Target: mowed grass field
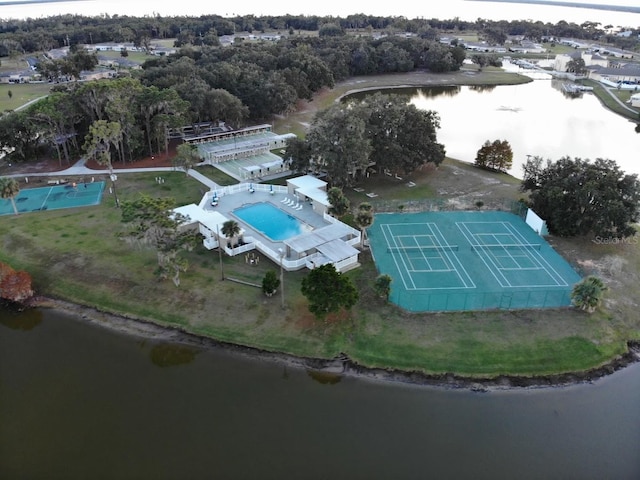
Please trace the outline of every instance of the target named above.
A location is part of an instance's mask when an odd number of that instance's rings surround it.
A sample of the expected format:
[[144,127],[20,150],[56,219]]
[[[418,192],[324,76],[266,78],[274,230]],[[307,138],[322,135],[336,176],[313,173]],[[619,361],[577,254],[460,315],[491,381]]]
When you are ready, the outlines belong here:
[[[325,322],[314,320],[299,289],[305,272],[285,272],[285,311],[281,309],[279,296],[266,298],[258,288],[230,281],[228,277],[259,285],[267,271],[280,269],[265,258],[256,266],[246,264],[242,255],[237,258],[223,257],[224,282],[217,252],[199,247],[186,255],[190,265],[178,288],[171,281],[159,282],[154,275],[157,262],[155,251],[119,236],[126,229],[107,189],[101,206],[2,217],[0,224],[0,260],[32,273],[37,294],[57,297],[110,312],[175,327],[228,342],[301,356],[331,358],[343,353],[362,365],[441,374],[450,372],[471,377],[493,377],[499,375],[533,376],[586,370],[603,364],[626,350],[626,340],[640,339],[640,326],[635,295],[640,267],[640,248],[634,242],[623,245],[597,245],[585,238],[577,241],[553,239],[559,250],[586,273],[600,273],[610,287],[605,308],[591,316],[571,309],[409,314],[375,296],[372,286],[377,270],[367,251],[361,255],[361,267],[347,273],[357,286],[361,298],[352,311],[333,316]],[[154,173],[118,175],[118,190],[121,201],[143,194],[174,197],[178,205],[200,201],[201,184],[179,172],[163,174],[166,183],[157,185]],[[517,195],[517,181],[506,180],[496,185],[493,178],[481,181],[483,175],[493,175],[448,159],[440,168],[414,175],[422,196],[436,196],[451,180],[453,170],[467,172],[466,181],[470,190],[500,188],[501,195],[508,190]],[[382,188],[387,179],[374,179],[381,199],[404,198],[409,187],[390,183]]]
[[52,86],[52,84],[46,83],[30,83],[26,84],[0,84],[0,113],[9,110],[14,110],[33,100],[40,98],[49,94]]

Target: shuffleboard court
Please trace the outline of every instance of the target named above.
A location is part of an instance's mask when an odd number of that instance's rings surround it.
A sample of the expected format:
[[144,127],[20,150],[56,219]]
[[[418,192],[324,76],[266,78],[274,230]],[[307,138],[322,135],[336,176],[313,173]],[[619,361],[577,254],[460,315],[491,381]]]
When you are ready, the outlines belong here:
[[[24,189],[20,191],[14,200],[19,213],[33,212],[96,205],[100,204],[105,184],[105,182],[101,181],[99,182],[70,184]],[[0,215],[6,215],[15,213],[10,199],[0,199]]]
[[581,278],[560,255],[519,217],[510,212],[430,212],[403,214],[377,214],[373,225],[368,231],[373,256],[380,274],[389,274],[393,278],[390,300],[409,311],[446,311],[558,307],[570,305],[570,291]]

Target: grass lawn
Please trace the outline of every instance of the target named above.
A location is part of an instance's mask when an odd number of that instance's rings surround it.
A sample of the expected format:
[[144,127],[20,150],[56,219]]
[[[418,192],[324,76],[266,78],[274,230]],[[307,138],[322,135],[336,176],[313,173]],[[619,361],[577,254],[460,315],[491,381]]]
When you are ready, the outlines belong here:
[[[598,82],[591,80],[583,80],[583,84],[594,88],[593,92],[606,107],[612,111],[629,119],[637,121],[640,110],[635,108],[636,113],[633,113],[620,105],[619,103],[606,92],[604,87]],[[623,99],[627,96],[622,92],[615,91],[614,94],[620,98]]]
[[[48,95],[52,85],[48,83],[30,83],[26,84],[0,84],[0,112],[3,112],[7,110],[14,110],[32,100]],[[12,95],[8,95],[10,91]]]

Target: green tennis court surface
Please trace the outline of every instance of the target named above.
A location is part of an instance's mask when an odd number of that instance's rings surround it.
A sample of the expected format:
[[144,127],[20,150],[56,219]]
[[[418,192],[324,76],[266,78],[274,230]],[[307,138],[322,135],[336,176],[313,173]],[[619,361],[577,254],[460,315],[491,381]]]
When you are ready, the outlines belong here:
[[[58,185],[20,190],[17,196],[14,200],[19,213],[70,208],[85,206],[98,205],[101,201],[105,183],[103,182],[94,182],[92,183],[79,183],[74,186],[73,184]],[[13,214],[14,212],[11,200],[7,199],[0,199],[0,215],[4,215]]]
[[518,216],[504,212],[424,212],[407,214],[377,214],[373,225],[368,230],[371,249],[379,272],[393,277],[390,300],[409,311],[448,311],[534,308],[567,306],[571,304],[570,295],[573,286],[581,278],[562,257]]

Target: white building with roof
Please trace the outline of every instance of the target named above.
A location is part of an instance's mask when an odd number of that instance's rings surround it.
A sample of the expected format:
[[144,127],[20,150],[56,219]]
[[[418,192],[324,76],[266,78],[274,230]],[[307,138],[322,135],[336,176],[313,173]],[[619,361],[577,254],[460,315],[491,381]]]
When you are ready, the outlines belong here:
[[[329,206],[325,182],[308,174],[287,180],[287,186],[242,183],[220,188],[206,193],[198,205],[190,204],[173,210],[185,217],[184,227],[197,229],[203,237],[203,246],[209,250],[220,247],[229,257],[254,251],[260,252],[275,263],[290,271],[306,268],[311,269],[330,263],[340,272],[359,267],[358,258],[360,252],[356,247],[361,242],[361,232],[331,216],[326,213]],[[280,240],[274,240],[237,216],[236,210],[252,205],[267,202],[305,225],[302,233]],[[241,232],[233,239],[226,239],[222,233],[224,223],[232,219],[242,227]]]

